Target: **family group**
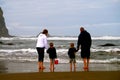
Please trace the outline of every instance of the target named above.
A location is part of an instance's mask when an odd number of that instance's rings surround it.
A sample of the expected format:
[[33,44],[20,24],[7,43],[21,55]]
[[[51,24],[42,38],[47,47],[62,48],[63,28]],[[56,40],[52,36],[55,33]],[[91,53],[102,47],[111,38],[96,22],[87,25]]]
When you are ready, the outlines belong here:
[[[76,70],[76,63],[75,54],[81,47],[81,51],[80,54],[81,52],[81,57],[83,60],[84,66],[83,68],[88,70],[89,69],[90,53],[91,42],[92,43],[90,32],[89,34],[83,27],[80,27],[80,33],[78,37],[77,46],[75,49],[74,44],[75,43],[70,43],[70,48],[68,50],[68,55],[70,59],[70,69],[72,72],[72,66],[74,66],[74,70]],[[48,31],[49,30],[45,29],[38,35],[36,47],[38,54],[38,65],[39,69],[45,69],[43,62],[44,62],[44,51],[46,48],[48,55],[49,53],[50,63],[50,70],[53,71],[54,71],[54,62],[57,57],[56,48],[54,47],[54,43],[52,42],[49,43],[49,49],[48,46],[47,38],[48,34]]]

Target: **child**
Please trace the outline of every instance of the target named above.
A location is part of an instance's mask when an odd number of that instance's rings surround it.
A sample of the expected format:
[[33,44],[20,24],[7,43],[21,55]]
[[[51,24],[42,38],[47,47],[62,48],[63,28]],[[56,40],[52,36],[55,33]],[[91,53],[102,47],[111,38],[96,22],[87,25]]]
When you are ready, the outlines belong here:
[[48,45],[50,46],[47,51],[48,55],[49,53],[50,63],[50,70],[53,71],[54,71],[54,64],[55,58],[57,58],[56,48],[55,48],[53,43],[52,42]]
[[75,54],[77,51],[75,47],[74,48],[74,43],[70,43],[70,47],[68,51],[68,55],[70,59],[70,71],[72,71],[72,62],[74,66],[74,72],[76,69],[76,65]]

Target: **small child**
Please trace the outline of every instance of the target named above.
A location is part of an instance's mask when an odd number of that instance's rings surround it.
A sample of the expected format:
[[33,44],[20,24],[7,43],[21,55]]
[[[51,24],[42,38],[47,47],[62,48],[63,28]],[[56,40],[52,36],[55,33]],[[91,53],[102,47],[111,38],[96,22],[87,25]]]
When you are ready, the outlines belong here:
[[50,63],[50,70],[53,71],[54,71],[54,64],[55,58],[57,58],[56,48],[55,48],[53,43],[51,43],[53,42],[49,43],[49,47],[50,46],[47,51],[48,55],[49,53]]
[[76,71],[76,65],[75,54],[77,51],[75,47],[74,48],[74,43],[70,43],[70,47],[68,51],[68,55],[70,59],[70,71],[72,71],[72,62],[74,66],[74,71]]

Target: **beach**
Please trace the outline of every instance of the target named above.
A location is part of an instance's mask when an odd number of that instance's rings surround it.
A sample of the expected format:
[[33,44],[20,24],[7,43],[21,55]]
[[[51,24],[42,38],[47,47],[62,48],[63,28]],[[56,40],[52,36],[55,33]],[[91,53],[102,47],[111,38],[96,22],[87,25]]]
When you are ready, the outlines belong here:
[[[76,54],[76,70],[70,71],[69,64],[69,59],[67,53],[69,47],[69,43],[72,42],[76,43],[77,39],[73,37],[71,38],[72,37],[65,38],[67,37],[52,37],[48,39],[48,42],[54,42],[55,46],[57,50],[57,56],[59,60],[59,64],[57,65],[55,65],[55,70],[51,72],[49,68],[49,58],[47,53],[45,53],[44,64],[45,67],[47,67],[43,70],[39,70],[38,67],[38,54],[37,54],[35,46],[36,42],[36,38],[32,37],[25,38],[23,37],[15,37],[13,38],[0,38],[0,40],[4,43],[11,43],[14,45],[7,45],[1,44],[0,48],[0,80],[41,80],[66,80],[90,80],[120,80],[119,73],[120,75],[120,39],[116,38],[111,38],[106,40],[106,38],[94,39],[93,40],[92,46],[91,49],[91,57],[90,61],[89,70],[84,70],[83,67],[83,62],[81,58],[80,57],[80,49]],[[115,46],[106,46],[104,47],[99,45],[103,45],[107,43],[111,43],[117,45]]]
[[43,73],[39,72],[35,73],[23,73],[9,74],[0,74],[0,80],[119,80],[120,78],[119,73],[120,75],[120,72],[118,71],[108,71],[110,72],[106,71],[108,72],[104,71],[94,71],[90,72],[49,72]]
[[69,68],[69,63],[63,64],[60,63],[60,64],[55,65],[55,69],[54,72],[51,72],[49,69],[49,63],[44,63],[44,64],[46,68],[47,69],[41,70],[39,70],[38,67],[37,62],[14,62],[6,61],[2,61],[0,64],[0,80],[9,80],[7,79],[12,80],[41,80],[39,79],[44,80],[74,80],[72,79],[76,80],[80,79],[85,80],[119,80],[120,78],[119,73],[120,75],[120,67],[119,65],[113,66],[110,64],[95,64],[91,63],[89,69],[89,71],[84,71],[83,66],[82,62],[81,64],[77,64],[77,66],[76,71],[71,72]]
[[[33,72],[51,72],[49,68],[49,63],[45,62],[44,65],[46,68],[42,71],[39,70],[38,67],[38,63],[36,62],[19,62],[5,61],[1,61],[0,64],[0,73],[26,73],[31,72],[29,73]],[[89,71],[120,71],[120,65],[118,64],[113,64],[115,65],[111,64],[102,64],[90,63],[89,67]],[[60,63],[56,65],[55,64],[55,68],[54,72],[71,72],[69,67],[69,63]],[[76,72],[79,71],[84,71],[83,67],[83,63],[76,63]],[[73,71],[74,73],[74,70]]]

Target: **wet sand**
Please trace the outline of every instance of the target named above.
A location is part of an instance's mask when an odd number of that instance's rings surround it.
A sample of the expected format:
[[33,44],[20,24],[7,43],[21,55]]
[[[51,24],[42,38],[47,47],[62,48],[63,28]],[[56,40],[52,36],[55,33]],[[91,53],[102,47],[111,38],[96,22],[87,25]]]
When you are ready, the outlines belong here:
[[[19,73],[34,72],[39,72],[39,71],[38,67],[37,62],[18,62],[4,61],[0,61],[0,73]],[[89,71],[120,71],[120,64],[100,64],[90,63],[89,67]],[[59,63],[58,65],[55,65],[55,69],[54,72],[71,72],[69,67],[69,63],[65,63],[63,64]],[[84,71],[83,66],[83,64],[81,63],[77,63],[76,66],[76,71]],[[44,63],[44,64],[46,68],[47,69],[45,69],[41,72],[51,72],[49,68],[49,63]]]
[[4,61],[0,61],[0,80],[120,80],[120,75],[119,77],[120,71],[120,65],[118,64],[113,64],[115,65],[111,64],[90,64],[89,70],[87,71],[83,69],[83,64],[81,63],[77,63],[77,66],[76,71],[71,72],[69,68],[69,63],[63,64],[61,64],[55,65],[55,69],[54,72],[51,72],[49,68],[49,63],[44,63],[44,64],[46,68],[47,69],[41,70],[39,70],[38,67],[37,62],[14,62]]

